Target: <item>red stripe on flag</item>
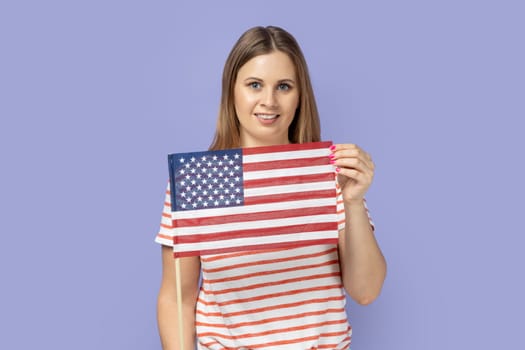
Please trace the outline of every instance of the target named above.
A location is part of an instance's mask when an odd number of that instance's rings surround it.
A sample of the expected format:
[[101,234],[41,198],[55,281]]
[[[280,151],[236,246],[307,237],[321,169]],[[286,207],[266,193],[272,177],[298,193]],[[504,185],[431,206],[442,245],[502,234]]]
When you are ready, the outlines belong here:
[[329,157],[312,157],[310,158],[303,158],[283,160],[270,161],[266,161],[250,163],[244,163],[243,168],[244,172],[257,171],[270,170],[279,169],[283,169],[312,166],[325,165],[329,164]]
[[198,226],[224,224],[224,223],[245,222],[263,220],[280,219],[285,218],[318,215],[329,214],[333,214],[334,210],[334,206],[326,206],[320,207],[303,208],[283,210],[251,213],[225,215],[199,218],[187,219],[179,219],[173,220],[173,225],[178,228]]
[[245,198],[244,205],[266,204],[276,202],[280,202],[293,201],[314,199],[327,198],[335,198],[336,192],[335,188],[332,190],[322,190],[306,192],[297,192],[280,194],[266,195],[250,197]]
[[232,231],[225,232],[198,234],[194,234],[175,236],[173,241],[177,244],[185,244],[203,242],[221,241],[239,238],[252,237],[260,237],[276,235],[295,234],[303,232],[313,232],[320,231],[337,230],[337,222],[329,222],[325,223],[315,223],[303,224],[284,226]]
[[224,253],[236,252],[240,250],[246,251],[255,250],[273,249],[290,248],[296,248],[299,246],[334,244],[338,243],[336,239],[315,239],[317,240],[301,241],[299,245],[298,242],[289,242],[273,243],[253,245],[244,245],[242,248],[238,247],[231,247],[211,249],[196,250],[192,251],[174,252],[174,257],[185,257],[203,255],[221,254]]

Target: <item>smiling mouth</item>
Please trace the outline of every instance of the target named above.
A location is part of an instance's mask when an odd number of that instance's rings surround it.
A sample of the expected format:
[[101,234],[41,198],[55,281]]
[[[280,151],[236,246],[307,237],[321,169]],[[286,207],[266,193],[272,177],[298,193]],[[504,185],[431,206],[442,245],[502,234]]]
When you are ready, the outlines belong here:
[[255,116],[260,119],[265,120],[271,120],[275,119],[279,117],[279,114],[262,114],[256,113]]

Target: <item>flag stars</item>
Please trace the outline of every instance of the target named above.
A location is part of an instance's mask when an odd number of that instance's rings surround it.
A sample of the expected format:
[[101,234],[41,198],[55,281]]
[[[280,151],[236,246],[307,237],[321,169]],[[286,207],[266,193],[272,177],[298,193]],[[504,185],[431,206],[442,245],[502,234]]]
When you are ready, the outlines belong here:
[[222,207],[236,205],[242,205],[243,201],[242,195],[242,167],[240,161],[242,158],[242,153],[235,153],[228,150],[222,151],[223,150],[204,154],[187,154],[183,157],[177,158],[180,163],[176,165],[176,178],[175,182],[176,188],[176,196],[177,206],[180,210],[185,209],[200,209],[212,207]]

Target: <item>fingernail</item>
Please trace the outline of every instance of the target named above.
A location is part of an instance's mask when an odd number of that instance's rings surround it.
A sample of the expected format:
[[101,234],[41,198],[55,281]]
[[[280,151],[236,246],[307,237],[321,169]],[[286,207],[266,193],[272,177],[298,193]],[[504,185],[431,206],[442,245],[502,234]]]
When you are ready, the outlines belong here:
[[333,145],[331,147],[330,145],[330,150],[333,151],[334,151],[336,147],[337,146]]
[[334,164],[335,162],[335,160],[331,159],[330,162],[330,164]]
[[334,154],[330,154],[329,157],[331,159],[332,159],[336,156]]
[[336,172],[340,172],[341,169],[338,167],[334,170],[336,170]]

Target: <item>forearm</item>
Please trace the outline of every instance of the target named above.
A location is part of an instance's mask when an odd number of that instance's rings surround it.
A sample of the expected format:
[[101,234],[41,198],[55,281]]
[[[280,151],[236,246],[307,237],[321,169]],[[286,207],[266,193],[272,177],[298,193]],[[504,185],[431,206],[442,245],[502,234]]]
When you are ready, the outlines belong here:
[[182,309],[184,349],[180,349],[180,340],[178,311],[178,304],[174,300],[160,298],[159,296],[157,308],[157,314],[159,331],[163,350],[193,350],[195,347],[195,304],[183,304]]
[[345,203],[345,212],[346,220],[344,232],[340,232],[339,243],[339,251],[342,277],[345,288],[351,297],[360,304],[368,304],[377,298],[381,290],[386,274],[386,263],[375,238],[374,233],[370,224],[367,211],[363,200]]

